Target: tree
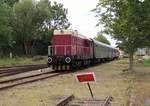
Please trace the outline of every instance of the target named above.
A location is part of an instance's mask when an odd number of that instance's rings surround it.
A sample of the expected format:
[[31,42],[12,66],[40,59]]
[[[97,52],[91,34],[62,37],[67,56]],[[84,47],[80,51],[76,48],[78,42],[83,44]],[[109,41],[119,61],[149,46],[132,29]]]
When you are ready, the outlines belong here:
[[11,6],[11,7],[16,3],[20,1],[18,0],[1,0],[0,3],[5,3]]
[[68,10],[67,9],[63,7],[63,4],[55,2],[54,2],[53,6],[50,1],[49,3],[48,0],[47,0],[43,0],[46,2],[47,1],[48,3],[49,10],[50,16],[51,17],[49,17],[45,20],[45,24],[44,28],[49,29],[47,30],[62,29],[67,29],[70,25],[70,23],[67,18]]
[[62,4],[55,2],[54,1],[54,5],[51,6],[50,11],[52,15],[52,19],[50,23],[52,24],[50,24],[53,30],[54,29],[63,29],[63,28],[67,29],[70,25],[69,21],[68,23],[67,15],[66,15],[68,12],[68,10],[64,8],[63,9],[63,4]]
[[[18,44],[21,43],[24,49],[26,55],[31,55],[36,45],[36,42],[39,41],[43,42],[43,40],[45,40],[43,44],[45,44],[45,41],[48,41],[46,46],[48,46],[49,43],[50,45],[50,39],[52,35],[48,35],[48,32],[52,32],[54,29],[65,28],[69,27],[69,23],[67,18],[66,16],[67,12],[66,10],[68,9],[64,9],[62,4],[58,4],[55,2],[52,6],[50,1],[46,0],[34,1],[36,0],[21,0],[21,1],[15,4],[13,8],[14,11],[13,12],[14,14],[12,23],[14,31],[15,31],[16,35],[16,44]],[[37,47],[40,48],[43,50],[42,46]],[[48,40],[43,39],[45,38],[49,38]],[[48,48],[43,48],[45,49],[44,50]],[[47,36],[45,37],[42,36]]]
[[109,40],[104,36],[102,35],[98,35],[93,39],[95,39],[103,43],[110,45],[110,44]]
[[7,48],[8,50],[11,45],[12,35],[11,37],[12,31],[12,27],[10,25],[11,9],[7,4],[0,4],[0,49],[1,53],[6,51]]
[[141,1],[137,0],[100,0],[96,8],[96,9],[92,10],[96,12],[96,15],[99,19],[100,20],[98,24],[103,24],[105,28],[103,31],[103,33],[109,34],[118,41],[119,46],[123,48],[128,54],[129,52],[129,70],[133,70],[133,56],[137,48],[144,47],[142,46],[148,45],[150,33],[149,29],[150,27],[150,16],[148,11],[150,11],[150,1],[148,0]]
[[51,2],[47,2],[48,0],[42,0],[44,1],[40,1],[43,2],[48,3],[49,9],[49,14],[50,12],[49,18],[48,16],[46,20],[45,18],[45,25],[43,27],[43,31],[40,32],[41,37],[40,38],[37,42],[35,46],[35,49],[34,49],[36,53],[44,55],[48,54],[47,53],[47,48],[50,44],[51,46],[51,39],[53,35],[53,31],[56,29],[65,29],[69,27],[70,25],[70,23],[67,18],[67,9],[63,7],[64,6],[60,3],[54,2],[52,6]]
[[33,4],[35,3],[31,0],[22,0],[22,1],[14,5],[14,16],[13,27],[17,34],[17,37],[21,38],[22,43],[23,41],[23,46],[25,50],[26,55],[31,55],[31,53],[33,49],[33,47],[37,39],[40,37],[38,33],[40,32],[44,23],[44,21],[48,16],[48,4]]

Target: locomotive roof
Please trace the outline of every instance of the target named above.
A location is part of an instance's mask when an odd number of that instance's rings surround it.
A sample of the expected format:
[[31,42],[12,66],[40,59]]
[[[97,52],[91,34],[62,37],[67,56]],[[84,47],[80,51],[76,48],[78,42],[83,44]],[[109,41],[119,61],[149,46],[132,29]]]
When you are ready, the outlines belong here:
[[54,30],[54,35],[70,35],[74,34],[73,30]]
[[78,31],[74,30],[76,31],[69,29],[67,30],[54,30],[54,35],[69,35],[76,36],[83,39],[87,39],[91,41],[91,39],[85,36],[78,33]]

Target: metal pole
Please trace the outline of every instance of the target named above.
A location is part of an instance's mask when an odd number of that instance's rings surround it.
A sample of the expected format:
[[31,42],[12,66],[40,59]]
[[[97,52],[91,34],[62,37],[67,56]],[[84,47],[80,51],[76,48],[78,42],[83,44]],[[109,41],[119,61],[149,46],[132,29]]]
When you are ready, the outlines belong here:
[[91,97],[94,99],[93,93],[89,83],[87,83],[88,87],[90,91]]

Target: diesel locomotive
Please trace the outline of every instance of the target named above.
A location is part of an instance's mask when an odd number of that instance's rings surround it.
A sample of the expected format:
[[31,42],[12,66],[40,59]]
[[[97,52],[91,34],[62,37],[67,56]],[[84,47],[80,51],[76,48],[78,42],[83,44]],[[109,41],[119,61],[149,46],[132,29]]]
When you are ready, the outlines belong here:
[[94,39],[87,38],[87,37],[80,34],[76,31],[70,30],[55,30],[52,39],[52,45],[50,46],[48,46],[48,63],[47,61],[48,66],[52,66],[52,69],[55,70],[72,70],[79,67],[82,67],[98,63],[108,61],[113,60],[119,57],[119,51],[115,48],[111,47],[111,46],[98,41]]

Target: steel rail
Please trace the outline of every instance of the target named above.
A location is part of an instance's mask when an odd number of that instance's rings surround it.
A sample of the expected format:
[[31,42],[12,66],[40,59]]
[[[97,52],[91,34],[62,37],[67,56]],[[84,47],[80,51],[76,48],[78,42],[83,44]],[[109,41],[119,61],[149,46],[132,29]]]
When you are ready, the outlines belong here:
[[109,106],[111,101],[113,100],[113,97],[109,96],[107,97],[106,98],[102,106]]
[[33,79],[26,81],[19,81],[19,83],[11,84],[9,84],[5,86],[0,87],[0,91],[6,90],[16,86],[25,84],[34,82],[39,81],[50,78],[55,77],[62,74],[58,73],[57,73],[55,74],[46,76],[39,78]]
[[71,101],[74,99],[74,95],[73,94],[59,101],[56,105],[57,106],[65,106]]

